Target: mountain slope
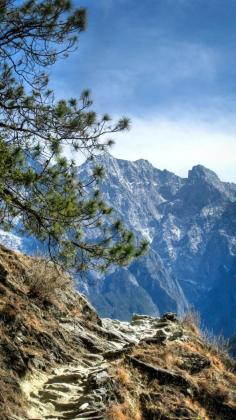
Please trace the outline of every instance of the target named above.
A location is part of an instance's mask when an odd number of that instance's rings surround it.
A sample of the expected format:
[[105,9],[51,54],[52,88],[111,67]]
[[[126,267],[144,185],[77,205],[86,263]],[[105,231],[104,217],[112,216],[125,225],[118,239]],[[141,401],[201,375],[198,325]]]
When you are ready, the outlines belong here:
[[100,319],[86,299],[75,291],[68,276],[43,260],[30,258],[0,246],[0,420],[90,419],[105,420],[144,420],[161,418],[170,419],[236,419],[236,366],[226,353],[222,353],[209,343],[205,341],[197,327],[188,319],[178,320],[174,314],[168,313],[161,317],[134,316],[130,323],[107,319]]
[[[236,243],[236,226],[235,222],[236,212],[236,184],[221,182],[215,173],[201,165],[197,165],[190,170],[187,178],[181,178],[166,170],[162,171],[155,168],[147,161],[143,160],[132,162],[113,158],[109,153],[96,158],[96,163],[104,165],[106,176],[102,184],[102,190],[106,200],[112,205],[131,230],[139,237],[143,236],[150,241],[150,249],[147,255],[132,264],[126,271],[126,285],[129,290],[134,283],[149,295],[157,312],[164,313],[167,309],[182,313],[188,305],[193,305],[202,312],[205,324],[218,331],[225,331],[227,335],[234,332],[235,325],[227,326],[223,311],[216,322],[216,309],[211,302],[214,292],[220,298],[220,283],[224,287],[225,276],[223,268],[230,273],[231,278],[235,275]],[[100,310],[100,305],[97,305],[98,294],[102,294],[103,302],[108,302],[109,298],[107,291],[108,280],[113,284],[121,278],[123,269],[118,268],[111,275],[99,281],[95,293],[92,285],[85,290],[95,306]],[[118,306],[121,301],[128,308],[130,296],[124,287],[123,296],[114,294],[110,306],[105,305],[102,314],[108,316],[121,316],[112,312],[114,306]],[[83,176],[89,176],[90,164],[86,163],[79,169]],[[129,315],[126,310],[122,317],[128,319],[133,315],[131,306]],[[235,303],[228,300],[232,313],[236,308]],[[135,300],[136,307],[142,301],[137,293]],[[149,314],[153,314],[153,307],[147,304]],[[211,316],[208,315],[208,308],[211,304]]]

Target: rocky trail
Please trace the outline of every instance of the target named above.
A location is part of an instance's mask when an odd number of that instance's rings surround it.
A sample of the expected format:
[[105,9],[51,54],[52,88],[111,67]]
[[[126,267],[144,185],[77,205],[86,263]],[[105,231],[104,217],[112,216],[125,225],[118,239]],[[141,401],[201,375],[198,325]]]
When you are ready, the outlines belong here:
[[[107,369],[108,365],[100,355],[93,355],[82,358],[77,366],[68,365],[54,370],[53,374],[46,378],[37,391],[32,390],[27,397],[31,407],[28,413],[29,419],[85,419],[103,419],[105,410],[104,398],[106,393],[106,389],[102,388],[102,384],[108,377]],[[101,389],[90,389],[93,382],[101,386]],[[24,384],[25,387],[29,386],[29,389],[36,382],[33,380],[32,384]]]
[[[48,376],[44,374],[32,377],[24,381],[22,385],[23,392],[26,396],[29,403],[28,418],[32,420],[53,419],[93,420],[104,419],[107,408],[115,399],[115,391],[112,387],[112,381],[109,373],[110,359],[114,356],[118,358],[122,350],[143,340],[147,340],[159,336],[160,340],[171,338],[174,335],[175,340],[178,335],[176,330],[177,324],[159,318],[155,318],[144,316],[134,316],[131,323],[118,321],[104,318],[102,327],[110,336],[109,347],[104,354],[92,353],[84,354],[76,364],[69,364],[56,369]],[[97,338],[94,334],[94,345],[96,342]]]

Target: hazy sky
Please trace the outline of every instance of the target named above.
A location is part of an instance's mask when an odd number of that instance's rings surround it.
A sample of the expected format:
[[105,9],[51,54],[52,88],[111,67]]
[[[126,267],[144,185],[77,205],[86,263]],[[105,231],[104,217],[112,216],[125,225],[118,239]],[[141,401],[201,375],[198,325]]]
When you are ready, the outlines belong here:
[[132,130],[127,134],[115,136],[116,144],[112,151],[114,156],[133,160],[144,157],[161,169],[166,168],[182,175],[186,175],[188,169],[194,165],[200,163],[216,171],[223,180],[236,181],[236,0],[105,0],[76,0],[74,4],[88,7],[88,29],[81,37],[78,50],[63,62],[59,62],[52,74],[53,85],[60,96],[69,97],[79,96],[83,88],[90,88],[93,94],[95,111],[107,112],[115,116],[129,116],[132,120]]

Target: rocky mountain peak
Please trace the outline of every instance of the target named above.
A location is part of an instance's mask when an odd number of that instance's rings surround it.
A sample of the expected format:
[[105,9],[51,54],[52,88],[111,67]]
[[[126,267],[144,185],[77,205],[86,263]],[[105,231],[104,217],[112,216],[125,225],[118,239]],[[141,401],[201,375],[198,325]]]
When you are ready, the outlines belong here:
[[138,159],[133,162],[136,166],[137,164],[137,167],[144,168],[149,168],[150,170],[150,168],[154,169],[153,165],[147,160],[145,159]]
[[224,184],[219,178],[215,172],[207,168],[202,165],[199,164],[194,166],[193,167],[188,173],[188,182],[199,185],[203,183],[206,184],[211,185],[217,189],[222,191],[226,188],[224,188]]

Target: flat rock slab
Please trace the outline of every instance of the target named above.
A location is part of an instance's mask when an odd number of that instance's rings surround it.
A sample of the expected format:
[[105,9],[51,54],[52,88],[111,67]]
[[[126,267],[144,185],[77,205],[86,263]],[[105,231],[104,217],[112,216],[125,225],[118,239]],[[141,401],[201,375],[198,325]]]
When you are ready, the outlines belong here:
[[136,358],[131,356],[127,356],[126,358],[128,362],[130,362],[133,366],[146,372],[154,379],[157,379],[161,385],[167,384],[171,384],[179,386],[186,388],[189,388],[190,384],[189,383],[184,377],[166,369],[154,367],[153,365],[144,362]]

